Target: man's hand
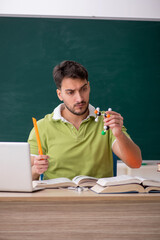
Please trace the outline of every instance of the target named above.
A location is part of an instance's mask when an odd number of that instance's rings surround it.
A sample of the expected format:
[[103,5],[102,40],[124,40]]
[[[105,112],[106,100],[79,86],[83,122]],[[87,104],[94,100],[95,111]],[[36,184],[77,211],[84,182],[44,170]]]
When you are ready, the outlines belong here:
[[32,156],[31,158],[32,172],[32,176],[33,180],[38,179],[39,175],[44,173],[48,168],[49,164],[48,160],[49,158],[49,156],[45,155],[39,155],[37,156]]
[[114,136],[117,137],[118,137],[122,134],[123,118],[119,113],[112,111],[106,111],[106,113],[105,111],[106,115],[110,115],[109,117],[105,117],[104,120],[104,124],[105,126],[109,126],[112,131]]

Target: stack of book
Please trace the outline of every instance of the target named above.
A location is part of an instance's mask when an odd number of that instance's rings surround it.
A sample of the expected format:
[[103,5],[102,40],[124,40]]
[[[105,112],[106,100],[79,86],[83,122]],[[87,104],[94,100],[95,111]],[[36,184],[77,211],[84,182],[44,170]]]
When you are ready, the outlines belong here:
[[122,175],[120,176],[104,178],[96,178],[88,176],[77,176],[75,177],[71,180],[67,178],[58,178],[46,180],[38,181],[33,181],[33,186],[48,188],[63,188],[74,187],[72,188],[81,187],[87,187],[91,189],[93,191],[97,193],[125,193],[130,192],[143,193],[156,192],[160,192],[160,181],[153,180],[141,178],[142,177],[134,177],[127,175]]
[[141,178],[142,177],[134,177],[127,175],[122,175],[120,176],[108,178],[103,178],[99,179],[96,183],[91,189],[92,190],[97,193],[117,193],[136,192],[143,193],[156,192],[160,192],[160,181],[153,180]]

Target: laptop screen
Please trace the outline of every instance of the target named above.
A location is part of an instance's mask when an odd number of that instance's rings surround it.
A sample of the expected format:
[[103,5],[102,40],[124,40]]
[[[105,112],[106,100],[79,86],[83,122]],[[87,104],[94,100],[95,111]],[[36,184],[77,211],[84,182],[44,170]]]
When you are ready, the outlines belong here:
[[24,142],[0,142],[0,191],[18,191],[31,192],[33,188],[32,185],[31,163],[30,158],[30,147],[28,143]]

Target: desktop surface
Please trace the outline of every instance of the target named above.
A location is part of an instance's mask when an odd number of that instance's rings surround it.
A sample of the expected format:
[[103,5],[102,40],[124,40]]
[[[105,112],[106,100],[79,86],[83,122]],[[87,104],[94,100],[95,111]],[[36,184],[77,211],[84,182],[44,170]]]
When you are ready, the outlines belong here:
[[160,240],[160,230],[159,226],[160,220],[160,193],[155,193],[143,194],[139,193],[127,194],[97,194],[91,191],[84,191],[80,192],[72,190],[58,189],[46,189],[41,191],[32,193],[28,193],[0,192],[0,239],[15,240],[28,239],[26,240],[37,239],[42,240],[40,239],[79,240],[85,239],[90,240],[97,239],[101,240],[112,239],[116,240],[123,239],[133,240],[137,239]]
[[0,192],[0,202],[5,201],[57,201],[85,201],[89,201],[87,202],[94,201],[122,201],[126,200],[133,201],[137,200],[140,201],[159,201],[160,203],[160,193],[137,193],[107,194],[97,194],[90,190],[81,191],[64,189],[45,189],[40,191],[31,193],[27,193],[9,192]]

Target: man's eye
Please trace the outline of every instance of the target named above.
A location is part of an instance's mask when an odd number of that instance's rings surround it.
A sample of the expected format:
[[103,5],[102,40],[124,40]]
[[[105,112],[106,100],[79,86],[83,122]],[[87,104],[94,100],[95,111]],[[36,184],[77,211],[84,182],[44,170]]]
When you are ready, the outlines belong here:
[[68,92],[67,91],[68,95],[72,95],[74,93],[72,92]]
[[88,88],[86,86],[84,89],[83,87],[83,91],[87,91]]

